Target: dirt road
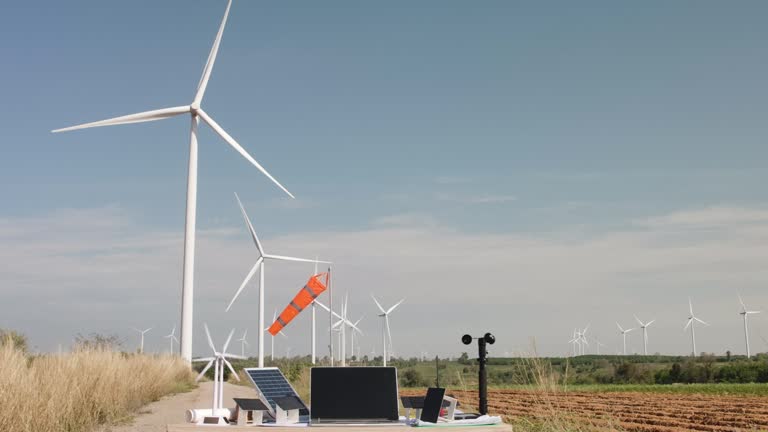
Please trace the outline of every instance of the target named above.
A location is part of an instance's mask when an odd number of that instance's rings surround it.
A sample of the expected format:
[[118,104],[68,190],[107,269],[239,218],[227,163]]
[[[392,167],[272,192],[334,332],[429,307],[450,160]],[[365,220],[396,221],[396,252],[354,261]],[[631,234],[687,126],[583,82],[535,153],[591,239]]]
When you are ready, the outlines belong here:
[[[183,423],[185,411],[191,408],[210,408],[212,402],[213,382],[202,382],[198,388],[190,392],[173,395],[152,403],[142,408],[130,423],[118,426],[102,427],[101,432],[165,432],[167,423]],[[255,390],[250,387],[225,383],[224,394],[225,407],[233,406],[232,397],[255,397]]]

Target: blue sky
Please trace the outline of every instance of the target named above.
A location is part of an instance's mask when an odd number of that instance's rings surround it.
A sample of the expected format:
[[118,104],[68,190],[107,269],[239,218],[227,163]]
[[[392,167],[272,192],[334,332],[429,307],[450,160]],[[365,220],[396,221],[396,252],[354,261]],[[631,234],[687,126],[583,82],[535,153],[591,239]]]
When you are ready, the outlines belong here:
[[[366,286],[369,272],[398,273],[399,288],[372,281],[368,287],[349,288],[375,331],[368,291],[391,290],[392,302],[418,288],[431,291],[430,274],[445,274],[472,257],[422,247],[455,237],[457,249],[490,251],[494,265],[466,269],[527,282],[506,288],[506,297],[463,285],[445,285],[452,299],[502,308],[488,325],[503,331],[516,325],[502,316],[529,300],[531,290],[564,298],[581,291],[584,304],[606,312],[620,302],[617,292],[634,296],[639,309],[661,308],[663,297],[674,293],[674,305],[697,293],[713,307],[732,300],[736,288],[766,304],[760,245],[765,216],[768,67],[764,2],[644,2],[640,4],[543,2],[288,2],[235,0],[204,104],[205,110],[299,198],[292,203],[207,128],[201,133],[198,228],[212,235],[210,256],[230,256],[219,265],[200,263],[198,278],[222,287],[208,301],[225,304],[249,266],[248,243],[231,192],[240,192],[262,236],[303,255],[347,253],[353,245],[383,263],[337,261],[338,271]],[[51,135],[51,129],[144,110],[190,103],[223,10],[224,1],[178,0],[160,2],[19,2],[5,6],[0,22],[3,139],[0,143],[0,216],[7,269],[0,285],[9,310],[0,325],[21,327],[46,350],[97,320],[99,330],[120,332],[140,310],[147,321],[171,323],[177,296],[181,249],[155,243],[157,238],[181,241],[188,137],[188,118]],[[541,277],[561,269],[552,254],[569,263],[568,253],[600,255],[594,245],[619,237],[623,242],[608,254],[619,262],[648,259],[642,276],[595,261],[573,287],[567,270],[560,281]],[[109,288],[115,275],[134,275],[161,257],[170,264],[156,270],[163,299],[129,308]],[[105,290],[103,323],[89,307],[75,320],[69,310],[27,313],[35,297],[65,295],[51,284],[76,287],[87,298]],[[537,332],[508,332],[516,347],[535,335],[548,353],[557,353],[572,327],[590,316],[573,311]],[[42,270],[53,249],[61,245],[84,273]],[[592,245],[566,253],[549,251],[527,267],[527,247]],[[698,250],[707,257],[678,256],[690,270],[664,265],[670,254]],[[385,250],[428,253],[429,264],[417,253],[405,268]],[[212,305],[209,316],[241,328],[246,317],[224,316]],[[724,318],[714,351],[729,343],[731,322]],[[60,325],[58,335],[42,331],[42,314]],[[416,350],[417,335],[402,335],[403,352]],[[274,283],[299,286],[289,269]],[[430,304],[426,297],[412,302],[409,317]],[[659,349],[686,352],[671,336]],[[718,274],[704,277],[698,269],[717,263]],[[468,312],[466,321],[480,326],[482,312]],[[616,337],[609,330],[615,317],[604,319],[605,339]],[[103,279],[94,276],[90,260],[98,258]],[[654,257],[637,252],[648,240]],[[448,338],[433,350],[450,351]],[[600,289],[593,278],[607,272]],[[408,244],[381,245],[396,238]],[[658,294],[641,296],[640,286]],[[28,264],[30,273],[13,271]]]

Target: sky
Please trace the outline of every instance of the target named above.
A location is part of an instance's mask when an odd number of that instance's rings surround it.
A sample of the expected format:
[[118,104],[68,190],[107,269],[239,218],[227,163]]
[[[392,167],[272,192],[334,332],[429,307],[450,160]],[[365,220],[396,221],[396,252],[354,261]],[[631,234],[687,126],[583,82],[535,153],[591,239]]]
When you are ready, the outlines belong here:
[[[712,325],[696,331],[699,351],[744,353],[738,292],[752,309],[768,310],[768,195],[765,191],[768,127],[766,2],[652,1],[631,4],[606,1],[570,2],[351,1],[297,2],[235,0],[202,107],[298,198],[291,200],[205,126],[200,133],[194,354],[207,354],[201,325],[206,321],[219,341],[232,329],[249,330],[250,355],[256,352],[258,286],[252,282],[230,312],[223,311],[257,256],[232,193],[239,193],[267,252],[333,260],[334,293],[349,293],[349,315],[362,318],[361,353],[381,352],[381,323],[371,293],[387,305],[407,299],[392,315],[394,350],[397,355],[456,355],[465,350],[460,335],[492,332],[498,337],[490,355],[566,355],[574,328],[590,325],[588,334],[605,344],[601,352],[617,353],[622,341],[615,325],[636,326],[633,316],[656,321],[649,329],[649,352],[689,354],[689,336],[683,332],[691,297],[697,316]],[[50,351],[69,346],[76,334],[118,334],[130,350],[139,342],[131,327],[155,327],[146,337],[147,350],[168,350],[165,336],[180,319],[181,272],[189,119],[185,116],[164,121],[53,134],[52,129],[141,111],[190,103],[225,7],[224,0],[117,1],[45,1],[9,3],[0,16],[0,126],[0,326],[25,332],[35,350]],[[266,311],[281,310],[311,274],[312,265],[276,263],[267,269]],[[285,330],[289,338],[277,343],[277,355],[309,352],[309,319],[304,313]],[[752,350],[768,352],[768,315],[750,316]],[[327,352],[327,321],[320,321],[319,353]],[[642,351],[637,331],[629,336],[629,352]]]

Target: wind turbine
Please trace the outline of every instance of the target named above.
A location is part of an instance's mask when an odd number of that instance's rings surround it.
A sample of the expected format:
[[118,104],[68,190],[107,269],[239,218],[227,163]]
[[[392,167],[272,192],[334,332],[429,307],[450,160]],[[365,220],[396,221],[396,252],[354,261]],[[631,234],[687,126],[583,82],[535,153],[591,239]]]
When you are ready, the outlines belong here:
[[[271,336],[270,334],[271,338],[271,348],[270,357],[271,361],[274,361],[274,343],[276,336]],[[275,309],[272,321],[273,322],[275,321],[277,317],[277,313]],[[282,330],[280,330],[279,333],[281,335],[285,338],[288,336],[284,334]],[[268,328],[263,331],[268,332]]]
[[[362,335],[362,331],[360,330],[358,326],[360,322],[363,318],[362,317],[350,325],[351,331],[351,348],[352,356],[355,356],[355,331]],[[360,352],[359,341],[358,346],[357,361],[360,362],[360,356],[359,350]]]
[[170,352],[172,355],[173,351],[173,347],[174,341],[179,342],[175,335],[176,326],[174,325],[171,333],[165,336],[164,337],[164,338],[168,338],[170,343]]
[[761,313],[761,311],[751,311],[747,310],[747,308],[740,295],[738,295],[739,299],[742,309],[740,313],[743,317],[745,338],[747,358],[750,358],[751,356],[749,341],[748,328],[747,319],[748,315]]
[[140,333],[141,334],[140,343],[140,348],[139,352],[142,353],[144,352],[144,336],[147,332],[151,330],[152,329],[151,327],[144,330],[140,330],[136,328],[131,328],[135,331]]
[[264,249],[256,234],[252,224],[236,192],[235,195],[253,241],[259,253],[259,257],[247,275],[227,307],[225,311],[229,311],[235,301],[258,269],[260,268],[259,301],[258,317],[259,323],[258,358],[258,367],[264,367],[264,334],[265,328],[264,324],[265,286],[265,264],[267,260],[296,262],[315,263],[319,262],[329,264],[331,262],[269,254],[265,253]]
[[393,312],[405,299],[402,299],[390,308],[386,310],[380,304],[372,294],[372,297],[374,301],[381,312],[378,316],[383,318],[382,332],[383,348],[383,366],[387,366],[388,357],[387,346],[387,338],[389,342],[389,348],[390,354],[393,350],[392,347],[392,343],[391,332],[389,322],[389,314]]
[[[330,313],[339,320],[332,325],[332,330],[336,329],[340,325],[341,322],[345,322],[347,326],[351,327],[352,329],[362,333],[362,331],[357,327],[356,323],[353,323],[348,320],[342,315],[339,314],[334,311],[331,311],[329,307],[325,305],[321,302],[315,299],[314,303],[315,303],[326,311]],[[328,344],[333,344],[332,337]],[[341,340],[339,340],[339,344],[341,347]]]
[[597,351],[597,355],[600,355],[600,348],[601,346],[605,346],[605,344],[604,344],[595,338],[593,338],[594,342],[596,343]]
[[651,325],[655,320],[655,319],[650,321],[646,323],[643,323],[635,314],[634,317],[640,326],[643,332],[644,355],[648,356],[647,347],[648,338],[647,333],[647,327]]
[[572,345],[573,357],[577,356],[579,354],[581,341],[578,335],[578,329],[574,328],[573,335],[572,339],[567,342]]
[[88,128],[154,121],[161,120],[184,114],[191,115],[190,140],[187,183],[184,248],[182,300],[181,315],[181,357],[190,362],[192,356],[193,299],[196,218],[198,155],[198,128],[200,119],[215,131],[229,145],[288,195],[293,198],[292,194],[259,164],[248,152],[202,109],[201,105],[217,55],[232,2],[229,0],[223,17],[191,104],[169,108],[157,109],[54,130],[54,133]]
[[623,355],[626,356],[626,338],[627,333],[631,332],[631,331],[635,330],[635,328],[623,329],[618,323],[616,323],[623,337]]
[[697,321],[704,325],[709,326],[710,325],[695,316],[693,311],[691,299],[689,297],[689,308],[690,314],[686,326],[684,327],[684,331],[691,327],[692,344],[693,356],[696,357],[696,353],[695,330],[695,326],[694,321]]
[[243,336],[237,341],[241,342],[241,356],[245,357],[245,346],[248,345],[249,345],[246,339],[247,333],[247,329],[246,329],[243,334]]
[[581,353],[583,356],[586,352],[586,348],[589,344],[587,339],[586,338],[586,333],[590,326],[590,324],[588,324],[579,334],[581,340],[583,344],[581,349]]
[[232,338],[234,333],[234,329],[231,330],[221,351],[217,351],[212,340],[207,324],[204,324],[204,327],[208,343],[213,353],[213,357],[198,358],[193,360],[193,362],[202,362],[207,361],[208,363],[195,380],[200,381],[213,364],[214,368],[214,387],[212,412],[213,416],[217,416],[217,412],[223,409],[223,397],[224,367],[226,366],[237,380],[241,380],[231,364],[227,359],[229,358],[240,359],[245,359],[245,357],[227,353],[226,351]]

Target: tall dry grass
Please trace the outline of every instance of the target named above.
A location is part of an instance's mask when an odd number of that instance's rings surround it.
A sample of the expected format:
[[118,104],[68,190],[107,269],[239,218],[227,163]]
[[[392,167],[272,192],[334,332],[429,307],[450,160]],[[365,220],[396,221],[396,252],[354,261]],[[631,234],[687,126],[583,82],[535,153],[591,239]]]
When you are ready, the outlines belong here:
[[167,394],[188,390],[194,386],[193,377],[187,364],[176,356],[155,356],[128,354],[105,350],[82,350],[56,355],[27,356],[11,344],[0,347],[0,432],[79,432],[88,431],[99,425],[118,423],[129,419],[138,408]]

